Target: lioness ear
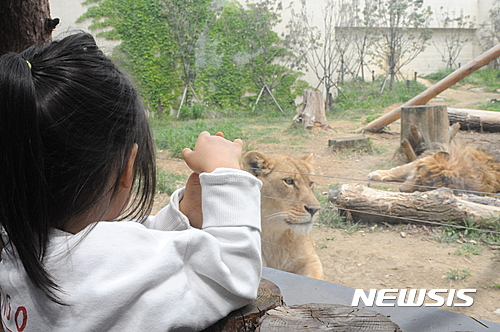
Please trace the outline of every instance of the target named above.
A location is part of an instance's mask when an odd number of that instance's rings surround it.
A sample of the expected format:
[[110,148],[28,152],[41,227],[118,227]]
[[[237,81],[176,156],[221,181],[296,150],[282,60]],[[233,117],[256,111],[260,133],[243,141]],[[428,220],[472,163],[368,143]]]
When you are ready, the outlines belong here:
[[435,153],[433,157],[439,162],[447,162],[450,158],[450,154],[448,152],[444,151],[439,151]]
[[314,157],[313,153],[310,153],[309,155],[302,158],[301,159],[305,161],[307,163],[312,164],[314,161]]
[[263,154],[257,151],[248,151],[242,158],[242,165],[245,170],[249,172],[258,177],[259,175],[267,173],[271,170],[271,162],[269,158]]

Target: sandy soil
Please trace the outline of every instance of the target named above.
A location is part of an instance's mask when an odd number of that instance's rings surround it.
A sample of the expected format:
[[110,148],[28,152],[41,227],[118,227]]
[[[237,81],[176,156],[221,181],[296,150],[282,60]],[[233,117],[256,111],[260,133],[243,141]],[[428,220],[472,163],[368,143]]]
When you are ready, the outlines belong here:
[[[477,289],[472,307],[468,308],[451,307],[446,309],[455,312],[494,322],[500,323],[500,289],[494,285],[500,285],[500,246],[476,245],[481,248],[478,254],[462,255],[457,254],[460,243],[441,243],[436,240],[436,233],[440,232],[439,228],[410,225],[363,227],[353,232],[331,228],[319,224],[314,227],[313,233],[317,246],[317,251],[323,264],[327,281],[354,288],[375,289],[390,288],[401,289],[405,288],[428,289],[432,288],[457,289],[470,288]],[[297,137],[288,139],[284,131],[289,124],[285,124],[268,136],[276,138],[279,143],[264,143],[270,140],[259,140],[248,142],[254,148],[270,154],[278,153],[301,157],[309,153],[314,153],[316,174],[320,175],[315,179],[316,189],[325,194],[331,185],[366,181],[368,173],[373,170],[390,168],[398,164],[392,158],[399,141],[399,125],[397,121],[389,126],[390,133],[376,134],[367,134],[372,140],[375,153],[335,153],[328,149],[328,138],[353,136],[352,131],[362,125],[358,122],[339,121],[330,123],[332,130],[314,132],[299,144],[289,144]],[[448,89],[429,103],[442,104],[457,108],[477,108],[479,104],[494,98],[500,98],[500,94],[469,91],[467,85],[456,89]],[[172,172],[188,174],[189,171],[182,161],[167,158],[164,153],[160,153],[158,162],[161,167]],[[500,134],[485,134],[461,132],[456,137],[474,140],[479,140],[487,136],[489,141],[498,142]],[[470,271],[470,276],[461,281],[451,281],[444,276],[453,269]],[[158,196],[156,204],[157,208],[168,203],[168,196]],[[397,104],[387,109],[392,110]]]

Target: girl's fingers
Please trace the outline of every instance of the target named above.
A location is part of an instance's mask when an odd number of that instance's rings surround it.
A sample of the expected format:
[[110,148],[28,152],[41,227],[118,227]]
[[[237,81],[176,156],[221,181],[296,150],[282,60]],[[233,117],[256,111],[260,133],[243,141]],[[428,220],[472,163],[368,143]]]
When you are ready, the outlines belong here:
[[181,153],[184,160],[186,160],[186,158],[189,158],[189,155],[194,152],[189,148],[184,148]]
[[235,139],[234,142],[235,143],[239,144],[242,148],[243,146],[243,141],[240,139]]

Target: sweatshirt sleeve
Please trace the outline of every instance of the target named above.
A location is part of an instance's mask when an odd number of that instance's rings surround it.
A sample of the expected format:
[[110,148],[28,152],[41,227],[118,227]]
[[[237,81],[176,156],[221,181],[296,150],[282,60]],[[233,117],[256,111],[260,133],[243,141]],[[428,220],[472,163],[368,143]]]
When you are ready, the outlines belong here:
[[186,216],[179,211],[179,203],[183,196],[184,188],[175,191],[171,197],[170,203],[155,216],[149,218],[143,226],[163,231],[179,231],[186,230],[187,241],[179,243],[178,252],[182,257],[184,274],[189,282],[189,290],[185,290],[185,300],[184,307],[189,307],[189,303],[200,307],[195,316],[182,318],[184,325],[205,327],[224,317],[230,312],[251,302],[256,298],[261,276],[262,263],[261,258],[261,249],[260,190],[263,183],[248,172],[234,169],[219,168],[212,172],[199,174],[202,188],[202,201],[203,223],[202,231],[191,227]]
[[173,231],[184,230],[192,228],[187,217],[179,210],[179,201],[183,198],[184,194],[185,188],[178,189],[171,195],[169,204],[162,209],[154,216],[149,216],[143,223],[144,227],[151,229],[155,229],[165,231]]
[[[204,173],[200,175],[202,190],[203,212],[203,231],[210,234],[210,237],[197,237],[191,236],[189,244],[186,249],[185,259],[191,263],[186,266],[185,270],[188,277],[192,282],[192,290],[204,305],[205,309],[197,313],[199,319],[207,323],[215,316],[224,317],[231,311],[248,304],[257,297],[257,291],[261,276],[260,203],[260,195],[261,181],[247,172],[230,169],[218,169],[211,173]],[[201,243],[201,241],[210,241],[212,250],[199,250],[199,248],[207,247],[208,243]]]

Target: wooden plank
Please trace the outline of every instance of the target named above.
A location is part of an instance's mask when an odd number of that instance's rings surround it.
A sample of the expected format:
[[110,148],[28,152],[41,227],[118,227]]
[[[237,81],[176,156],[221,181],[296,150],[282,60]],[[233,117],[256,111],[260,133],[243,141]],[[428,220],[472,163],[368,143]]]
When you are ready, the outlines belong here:
[[364,136],[354,136],[352,137],[346,137],[329,139],[328,145],[331,149],[335,151],[347,149],[354,149],[364,151],[371,151],[372,147],[371,146],[371,142],[369,138]]

